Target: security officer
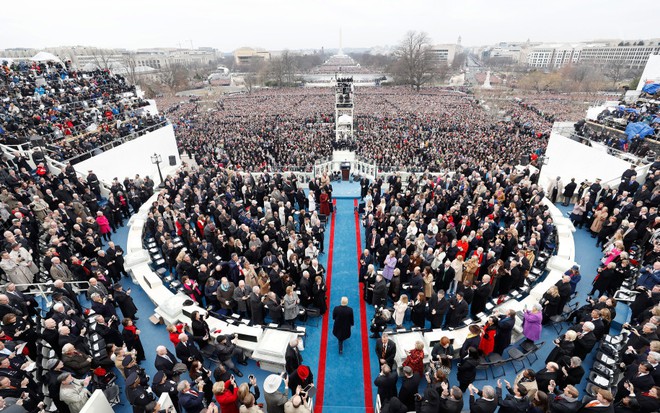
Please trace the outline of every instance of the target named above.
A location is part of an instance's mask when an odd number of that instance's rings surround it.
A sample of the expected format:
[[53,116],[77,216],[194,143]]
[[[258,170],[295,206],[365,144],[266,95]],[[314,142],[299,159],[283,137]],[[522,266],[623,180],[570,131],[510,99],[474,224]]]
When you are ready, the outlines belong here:
[[155,399],[151,390],[145,385],[140,384],[140,381],[137,373],[131,373],[126,379],[126,395],[129,402],[133,408],[133,413],[151,413],[159,410],[159,406]]
[[178,399],[177,382],[167,379],[167,377],[163,371],[159,370],[154,376],[152,387],[152,389],[158,399],[162,393],[168,393],[172,401],[174,406],[178,406]]
[[101,198],[100,186],[100,182],[96,174],[94,174],[92,170],[89,170],[88,173],[87,178],[87,182],[92,192],[96,195],[97,199]]
[[129,354],[124,359],[122,362],[122,365],[124,369],[124,376],[127,377],[132,374],[135,373],[137,376],[141,385],[148,386],[149,378],[146,374],[145,370],[138,365],[133,356]]

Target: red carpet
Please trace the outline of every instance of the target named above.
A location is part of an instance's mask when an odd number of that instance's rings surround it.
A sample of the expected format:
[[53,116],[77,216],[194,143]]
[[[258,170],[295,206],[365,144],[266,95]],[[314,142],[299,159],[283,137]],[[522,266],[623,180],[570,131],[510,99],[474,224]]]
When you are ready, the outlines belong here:
[[[369,338],[369,326],[366,315],[366,304],[364,298],[364,284],[360,283],[361,288],[360,309],[360,321],[362,328],[361,336],[362,346],[362,356],[364,388],[365,404],[365,409],[367,413],[373,412],[373,405],[372,386],[369,351],[370,351]],[[356,209],[355,216],[356,239],[357,255],[357,259],[358,273],[360,269],[361,243],[360,218]],[[354,199],[354,206],[358,208],[358,200]]]
[[[330,307],[323,317],[320,349],[318,370],[317,389],[314,412],[321,413],[323,408],[324,394],[324,387],[326,364],[326,355],[328,340],[328,328],[330,312]],[[331,288],[331,284],[334,237],[335,223],[336,213],[332,213],[331,219],[326,273],[327,303],[331,303],[330,296]],[[336,200],[333,200],[333,205],[336,205]]]

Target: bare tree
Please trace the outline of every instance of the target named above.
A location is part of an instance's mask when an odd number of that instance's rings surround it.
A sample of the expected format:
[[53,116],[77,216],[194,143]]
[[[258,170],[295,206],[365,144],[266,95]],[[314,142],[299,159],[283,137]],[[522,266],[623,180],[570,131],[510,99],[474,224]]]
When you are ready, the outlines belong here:
[[244,85],[248,93],[251,93],[253,89],[257,82],[257,77],[255,73],[246,73],[243,78],[244,80]]
[[269,61],[268,68],[267,73],[268,71],[268,77],[273,80],[273,81],[276,86],[280,86],[284,85],[285,79],[285,68],[284,63],[281,57],[277,57],[279,58],[274,58]]
[[295,58],[288,50],[284,50],[280,56],[270,60],[268,67],[268,73],[270,78],[276,86],[292,85],[295,81],[295,73],[296,69]]
[[625,64],[625,62],[621,60],[616,60],[610,62],[603,66],[602,71],[603,76],[612,81],[612,88],[615,88],[617,84],[624,79],[629,75],[629,71]]
[[252,59],[249,64],[245,68],[243,78],[245,87],[247,92],[251,93],[254,87],[261,83],[261,79],[266,76],[263,74],[269,70],[263,59]]
[[564,90],[568,92],[573,91],[593,92],[601,87],[603,82],[601,73],[593,67],[588,65],[569,65],[562,68],[559,72],[563,81]]
[[374,70],[384,70],[390,66],[394,61],[394,55],[372,54],[368,52],[364,53],[356,54],[350,54],[350,56],[364,67],[370,68]]
[[408,31],[394,52],[397,60],[394,66],[394,75],[400,78],[402,83],[408,84],[412,87],[419,91],[422,86],[432,81],[436,69],[429,50],[431,42],[430,37],[424,32]]
[[559,73],[545,73],[538,71],[534,71],[524,76],[518,83],[518,86],[523,89],[533,90],[539,93],[546,91],[558,89],[561,79]]
[[312,69],[322,64],[323,62],[322,56],[318,53],[314,53],[316,54],[300,55],[294,56],[294,64],[296,68],[299,72],[306,73]]
[[135,53],[131,52],[124,54],[122,58],[122,62],[127,71],[126,75],[129,83],[133,84],[137,84],[138,81],[137,76],[137,66],[138,66]]
[[291,86],[294,82],[295,70],[295,62],[293,57],[288,50],[284,50],[281,57],[282,67],[284,74],[285,79],[287,84]]
[[175,93],[179,90],[187,86],[188,80],[188,70],[184,66],[177,64],[167,62],[161,72],[161,80],[163,84],[169,88],[171,93]]
[[452,69],[454,70],[458,70],[462,68],[465,64],[467,59],[467,52],[464,51],[455,55],[453,60],[452,63]]
[[436,82],[438,82],[443,83],[447,78],[449,74],[450,70],[449,66],[445,65],[444,63],[440,63],[435,69],[434,78]]
[[111,51],[104,49],[94,49],[91,54],[93,58],[94,63],[101,69],[111,69],[111,65],[113,56]]

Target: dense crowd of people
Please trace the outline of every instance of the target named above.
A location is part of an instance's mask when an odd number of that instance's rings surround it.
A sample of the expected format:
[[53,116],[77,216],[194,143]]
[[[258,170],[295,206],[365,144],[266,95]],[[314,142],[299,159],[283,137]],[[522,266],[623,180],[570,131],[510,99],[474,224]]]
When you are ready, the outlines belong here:
[[[217,316],[228,317],[235,313],[250,320],[252,326],[274,323],[287,328],[295,328],[297,320],[306,318],[309,310],[320,316],[327,312],[327,292],[324,266],[319,263],[319,255],[324,253],[324,224],[320,219],[331,214],[332,188],[329,177],[323,176],[309,183],[307,196],[294,173],[264,174],[257,178],[220,167],[210,167],[183,171],[165,181],[165,187],[151,207],[146,225],[146,237],[154,239],[166,261],[166,265],[181,282],[183,291],[195,302]],[[313,383],[313,375],[303,361],[295,339],[286,351],[286,376],[270,376],[264,386],[268,411],[289,411],[286,405],[299,406],[296,411],[310,411],[304,406],[306,392]],[[220,360],[214,375],[216,383],[224,383],[225,388],[237,388],[226,382],[228,375],[244,376],[235,363],[246,364],[244,353],[233,344],[234,337],[220,336],[214,340],[203,317],[193,313],[191,328],[194,354]],[[169,326],[171,337],[187,340],[186,334],[175,326]],[[274,382],[283,383],[292,391],[292,395],[282,394]],[[188,352],[180,352],[177,344],[177,356],[184,364],[189,356]],[[248,409],[251,405],[241,397],[240,403]],[[260,398],[257,391],[251,401]]]
[[[134,357],[144,357],[136,326],[137,310],[128,291],[124,291],[118,281],[126,274],[123,265],[123,249],[112,241],[112,236],[152,194],[154,183],[147,177],[113,181],[107,198],[101,198],[101,183],[91,170],[85,180],[79,176],[70,164],[57,176],[40,164],[34,172],[27,159],[20,156],[3,155],[1,163],[0,190],[0,215],[3,229],[1,265],[4,292],[0,295],[1,341],[0,395],[3,399],[1,409],[14,412],[37,412],[46,409],[68,412],[79,412],[89,396],[86,386],[107,390],[104,381],[115,364],[109,357],[134,351]],[[108,347],[94,350],[90,337],[95,333],[103,337]],[[36,288],[36,283],[49,283],[48,291],[46,297]],[[91,321],[87,316],[90,308],[96,316]],[[88,303],[79,295],[87,295]]]
[[[268,91],[227,97],[212,111],[203,111],[197,102],[176,102],[166,111],[175,126],[179,144],[199,166],[186,167],[168,177],[148,213],[144,238],[154,243],[184,294],[209,312],[191,314],[191,326],[173,325],[166,327],[175,350],[141,341],[139,310],[120,282],[125,273],[122,248],[113,242],[113,233],[154,194],[154,182],[147,177],[112,181],[107,199],[101,199],[101,184],[91,170],[83,180],[70,165],[57,177],[41,164],[33,168],[21,157],[2,157],[0,211],[4,232],[0,265],[6,281],[0,300],[0,412],[80,411],[94,389],[102,389],[110,401],[119,398],[113,372],[125,377],[125,397],[136,412],[159,412],[157,397],[164,392],[185,412],[310,412],[307,401],[315,376],[302,357],[298,340],[293,338],[286,349],[285,374],[268,376],[261,387],[253,376],[241,383],[246,357],[235,336],[211,332],[205,317],[241,315],[255,325],[274,323],[289,329],[309,315],[327,313],[326,269],[318,262],[325,249],[325,221],[333,212],[331,178],[324,175],[304,184],[288,169],[305,168],[332,152],[332,95],[323,91]],[[643,186],[634,184],[634,169],[624,172],[619,189],[602,188],[598,182],[574,190],[579,196],[570,216],[577,227],[587,226],[604,250],[603,264],[593,282],[590,300],[570,314],[571,328],[558,338],[542,370],[525,369],[512,380],[477,389],[473,384],[481,359],[540,342],[542,327],[563,313],[582,278],[575,266],[531,308],[524,310],[523,342],[512,343],[516,312],[490,313],[485,324],[470,324],[465,344],[455,350],[446,336],[433,347],[430,366],[425,366],[423,342],[408,350],[403,366],[395,366],[396,346],[385,331],[388,327],[457,328],[486,311],[488,301],[501,302],[524,285],[537,257],[556,246],[554,222],[540,200],[554,191],[537,185],[538,175],[512,167],[523,154],[541,153],[546,141],[548,119],[529,106],[506,102],[509,119],[494,121],[476,100],[460,93],[433,89],[418,95],[396,88],[357,92],[357,153],[377,158],[381,168],[406,168],[426,164],[429,171],[452,170],[438,177],[412,175],[405,183],[398,174],[372,182],[361,180],[366,240],[358,277],[364,288],[364,299],[378,308],[371,327],[381,370],[375,384],[385,411],[460,412],[468,391],[471,412],[513,412],[632,412],[658,409],[660,387],[660,343],[656,332],[660,319],[660,243],[657,239],[660,175],[655,164]],[[582,362],[609,331],[617,309],[613,293],[630,280],[638,290],[626,330],[627,345],[619,350],[622,379],[615,389],[595,389],[593,400],[581,401],[577,387],[585,373]],[[36,300],[30,294],[35,282],[52,282],[47,298]],[[153,362],[158,373],[148,378],[142,365]],[[243,171],[280,169],[255,177]],[[457,383],[448,383],[451,370],[457,370]],[[341,344],[347,333],[334,331]],[[508,149],[501,157],[493,155],[503,147]],[[207,370],[207,360],[217,361]]]
[[[469,390],[471,411],[523,411],[546,412],[550,411],[589,412],[591,407],[607,407],[606,411],[627,412],[658,409],[660,384],[660,343],[656,331],[660,323],[660,270],[657,205],[646,197],[636,203],[632,201],[640,186],[632,183],[635,177],[634,167],[625,172],[618,190],[608,191],[597,183],[581,192],[573,217],[575,225],[588,224],[605,246],[602,266],[598,270],[587,303],[563,316],[565,305],[570,302],[582,277],[578,265],[572,268],[544,294],[539,304],[522,312],[524,341],[512,344],[512,331],[517,316],[515,311],[491,313],[484,324],[464,326],[465,320],[485,312],[488,301],[501,303],[509,293],[523,286],[528,273],[541,252],[555,247],[553,223],[548,211],[540,204],[545,192],[524,174],[517,175],[507,164],[494,164],[489,168],[459,170],[454,176],[410,178],[406,186],[395,175],[390,178],[388,191],[380,193],[381,182],[361,182],[364,202],[365,247],[360,260],[360,280],[364,285],[364,299],[377,309],[371,327],[382,372],[374,382],[386,412],[423,411],[461,411],[463,394]],[[585,374],[582,362],[608,333],[616,314],[615,293],[626,282],[633,282],[637,291],[630,322],[624,325],[625,343],[617,354],[622,364],[616,368],[621,377],[615,395],[607,388],[593,390],[594,399],[580,400],[577,388]],[[478,366],[495,353],[500,360],[509,346],[525,349],[541,339],[542,325],[554,323],[558,316],[567,317],[571,325],[566,333],[557,338],[543,368],[537,371],[525,369],[512,382],[498,381],[498,390],[486,385],[480,393],[473,385]],[[406,350],[402,378],[398,377],[395,364],[396,345],[383,330],[404,327],[404,323],[419,328],[468,328],[467,338],[460,348],[454,349],[446,336],[432,348],[430,367],[424,365],[424,343]],[[644,192],[658,185],[654,167],[644,186]],[[491,404],[489,409],[481,410],[473,396],[478,393]],[[457,369],[457,383],[452,387],[447,380],[452,369]],[[421,392],[419,384],[425,379],[428,386]],[[502,382],[506,385],[509,395],[502,395]],[[561,410],[551,400],[562,402]],[[579,218],[576,211],[587,210]],[[608,228],[600,235],[605,221]]]
[[[149,103],[136,95],[136,88],[119,75],[115,75],[106,70],[82,71],[72,69],[70,63],[51,62],[15,62],[10,65],[6,62],[0,63],[0,139],[3,144],[31,143],[46,148],[52,158],[62,161],[74,158],[74,164],[85,159],[79,156],[94,150],[119,138],[138,133],[157,124],[164,123],[166,119],[154,116],[142,108]],[[37,142],[30,141],[36,136]]]
[[[494,161],[494,152],[503,146],[510,148],[505,154],[509,162],[544,149],[549,135],[549,123],[535,113],[524,110],[512,111],[509,120],[497,120],[473,98],[463,93],[432,88],[419,95],[406,88],[392,87],[388,88],[360,88],[356,93],[356,118],[354,142],[342,142],[341,147],[355,148],[358,155],[376,161],[382,171],[408,170],[431,171],[456,168],[463,162],[485,164]],[[177,126],[176,133],[181,149],[194,156],[200,165],[220,164],[247,171],[301,170],[310,171],[315,161],[327,157],[332,154],[334,123],[333,104],[334,100],[330,90],[296,89],[283,92],[270,90],[228,96],[209,111],[191,110],[188,105],[176,104],[177,109],[170,112],[170,117]]]
[[618,106],[605,109],[597,115],[595,122],[599,125],[594,125],[583,121],[578,123],[575,128],[578,134],[594,141],[602,143],[610,147],[642,157],[646,156],[652,150],[657,152],[658,148],[655,144],[649,144],[646,138],[656,138],[660,129],[660,118],[658,104],[646,99],[640,99],[633,103],[620,102]]

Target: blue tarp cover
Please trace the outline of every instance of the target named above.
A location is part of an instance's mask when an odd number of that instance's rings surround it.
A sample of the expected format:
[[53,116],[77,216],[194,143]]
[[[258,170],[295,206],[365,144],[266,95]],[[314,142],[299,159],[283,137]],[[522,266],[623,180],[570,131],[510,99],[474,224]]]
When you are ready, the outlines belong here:
[[645,123],[641,122],[637,122],[635,123],[629,123],[626,128],[625,132],[629,139],[632,139],[635,135],[639,135],[642,138],[646,137],[646,136],[654,134],[654,129]]
[[660,83],[652,83],[645,85],[642,89],[643,92],[650,94],[656,94],[660,89]]

